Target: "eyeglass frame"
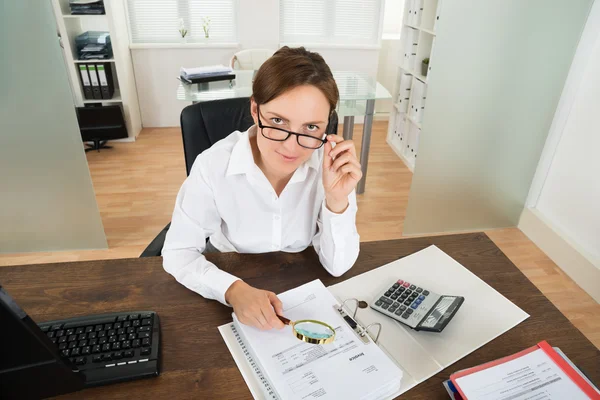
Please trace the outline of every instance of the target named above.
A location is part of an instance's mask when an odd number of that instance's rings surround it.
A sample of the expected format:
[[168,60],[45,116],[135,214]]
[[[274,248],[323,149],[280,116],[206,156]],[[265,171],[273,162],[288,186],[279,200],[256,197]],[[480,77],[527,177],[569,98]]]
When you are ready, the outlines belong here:
[[[321,148],[327,141],[328,132],[331,116],[331,112],[328,118],[328,121],[326,126],[324,136],[325,134],[325,139],[320,139],[314,136],[309,135],[290,131],[281,128],[270,126],[263,125],[260,118],[260,107],[257,103],[257,114],[258,126],[260,129],[262,136],[269,140],[281,142],[288,140],[291,135],[295,135],[297,140],[298,145],[304,148],[312,150],[317,150]],[[284,139],[274,139],[267,136],[263,133],[263,128],[268,128],[284,132],[288,134]],[[299,140],[301,136],[306,137],[317,140],[322,143],[317,148],[303,146]]]

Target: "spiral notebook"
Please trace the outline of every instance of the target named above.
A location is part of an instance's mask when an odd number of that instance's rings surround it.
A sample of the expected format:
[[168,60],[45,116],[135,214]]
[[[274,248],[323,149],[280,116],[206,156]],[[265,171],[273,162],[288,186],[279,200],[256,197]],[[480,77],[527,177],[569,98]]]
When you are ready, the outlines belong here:
[[[526,313],[438,248],[431,246],[421,251],[327,288],[317,280],[278,295],[284,305],[284,315],[292,320],[299,319],[323,320],[336,328],[335,346],[306,344],[293,337],[289,327],[275,331],[262,331],[240,324],[233,315],[234,322],[220,326],[219,330],[252,394],[255,399],[332,399],[343,398],[390,399],[402,394],[518,324],[528,317]],[[414,331],[369,308],[356,310],[344,306],[346,299],[355,298],[370,303],[389,283],[399,277],[416,282],[437,292],[465,296],[465,302],[448,326],[440,333]],[[381,324],[381,331],[365,329],[372,324]],[[347,323],[345,317],[351,317],[356,323],[355,329]]]

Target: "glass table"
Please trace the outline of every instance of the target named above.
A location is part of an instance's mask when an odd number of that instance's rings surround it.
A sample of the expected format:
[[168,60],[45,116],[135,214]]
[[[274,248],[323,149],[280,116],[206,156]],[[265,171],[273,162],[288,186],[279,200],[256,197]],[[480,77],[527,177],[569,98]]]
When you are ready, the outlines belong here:
[[[378,82],[367,74],[347,71],[334,71],[333,74],[339,89],[340,99],[336,109],[339,118],[343,118],[343,139],[353,139],[354,116],[364,116],[363,135],[360,156],[363,177],[357,186],[357,194],[363,194],[365,189],[375,100],[392,98],[390,93]],[[252,96],[252,81],[256,71],[236,70],[236,79],[229,81],[223,81],[195,84],[185,84],[180,82],[177,91],[177,99],[194,103],[228,98],[247,97]]]

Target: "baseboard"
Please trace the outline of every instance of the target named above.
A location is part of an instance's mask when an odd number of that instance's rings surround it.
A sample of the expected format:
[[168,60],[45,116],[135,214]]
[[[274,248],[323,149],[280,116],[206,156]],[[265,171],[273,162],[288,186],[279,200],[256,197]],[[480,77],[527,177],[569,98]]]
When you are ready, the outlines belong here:
[[579,245],[569,238],[542,215],[540,212],[533,208],[525,208],[519,220],[518,228],[531,240],[574,281],[600,304],[600,261],[596,260],[585,252]]

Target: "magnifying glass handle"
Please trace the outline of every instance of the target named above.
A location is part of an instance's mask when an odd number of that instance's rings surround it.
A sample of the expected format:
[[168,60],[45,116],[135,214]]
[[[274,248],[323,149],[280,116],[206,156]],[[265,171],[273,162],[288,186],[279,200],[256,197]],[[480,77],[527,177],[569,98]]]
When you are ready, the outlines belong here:
[[288,319],[282,316],[278,315],[276,316],[286,325],[290,325],[291,321]]

